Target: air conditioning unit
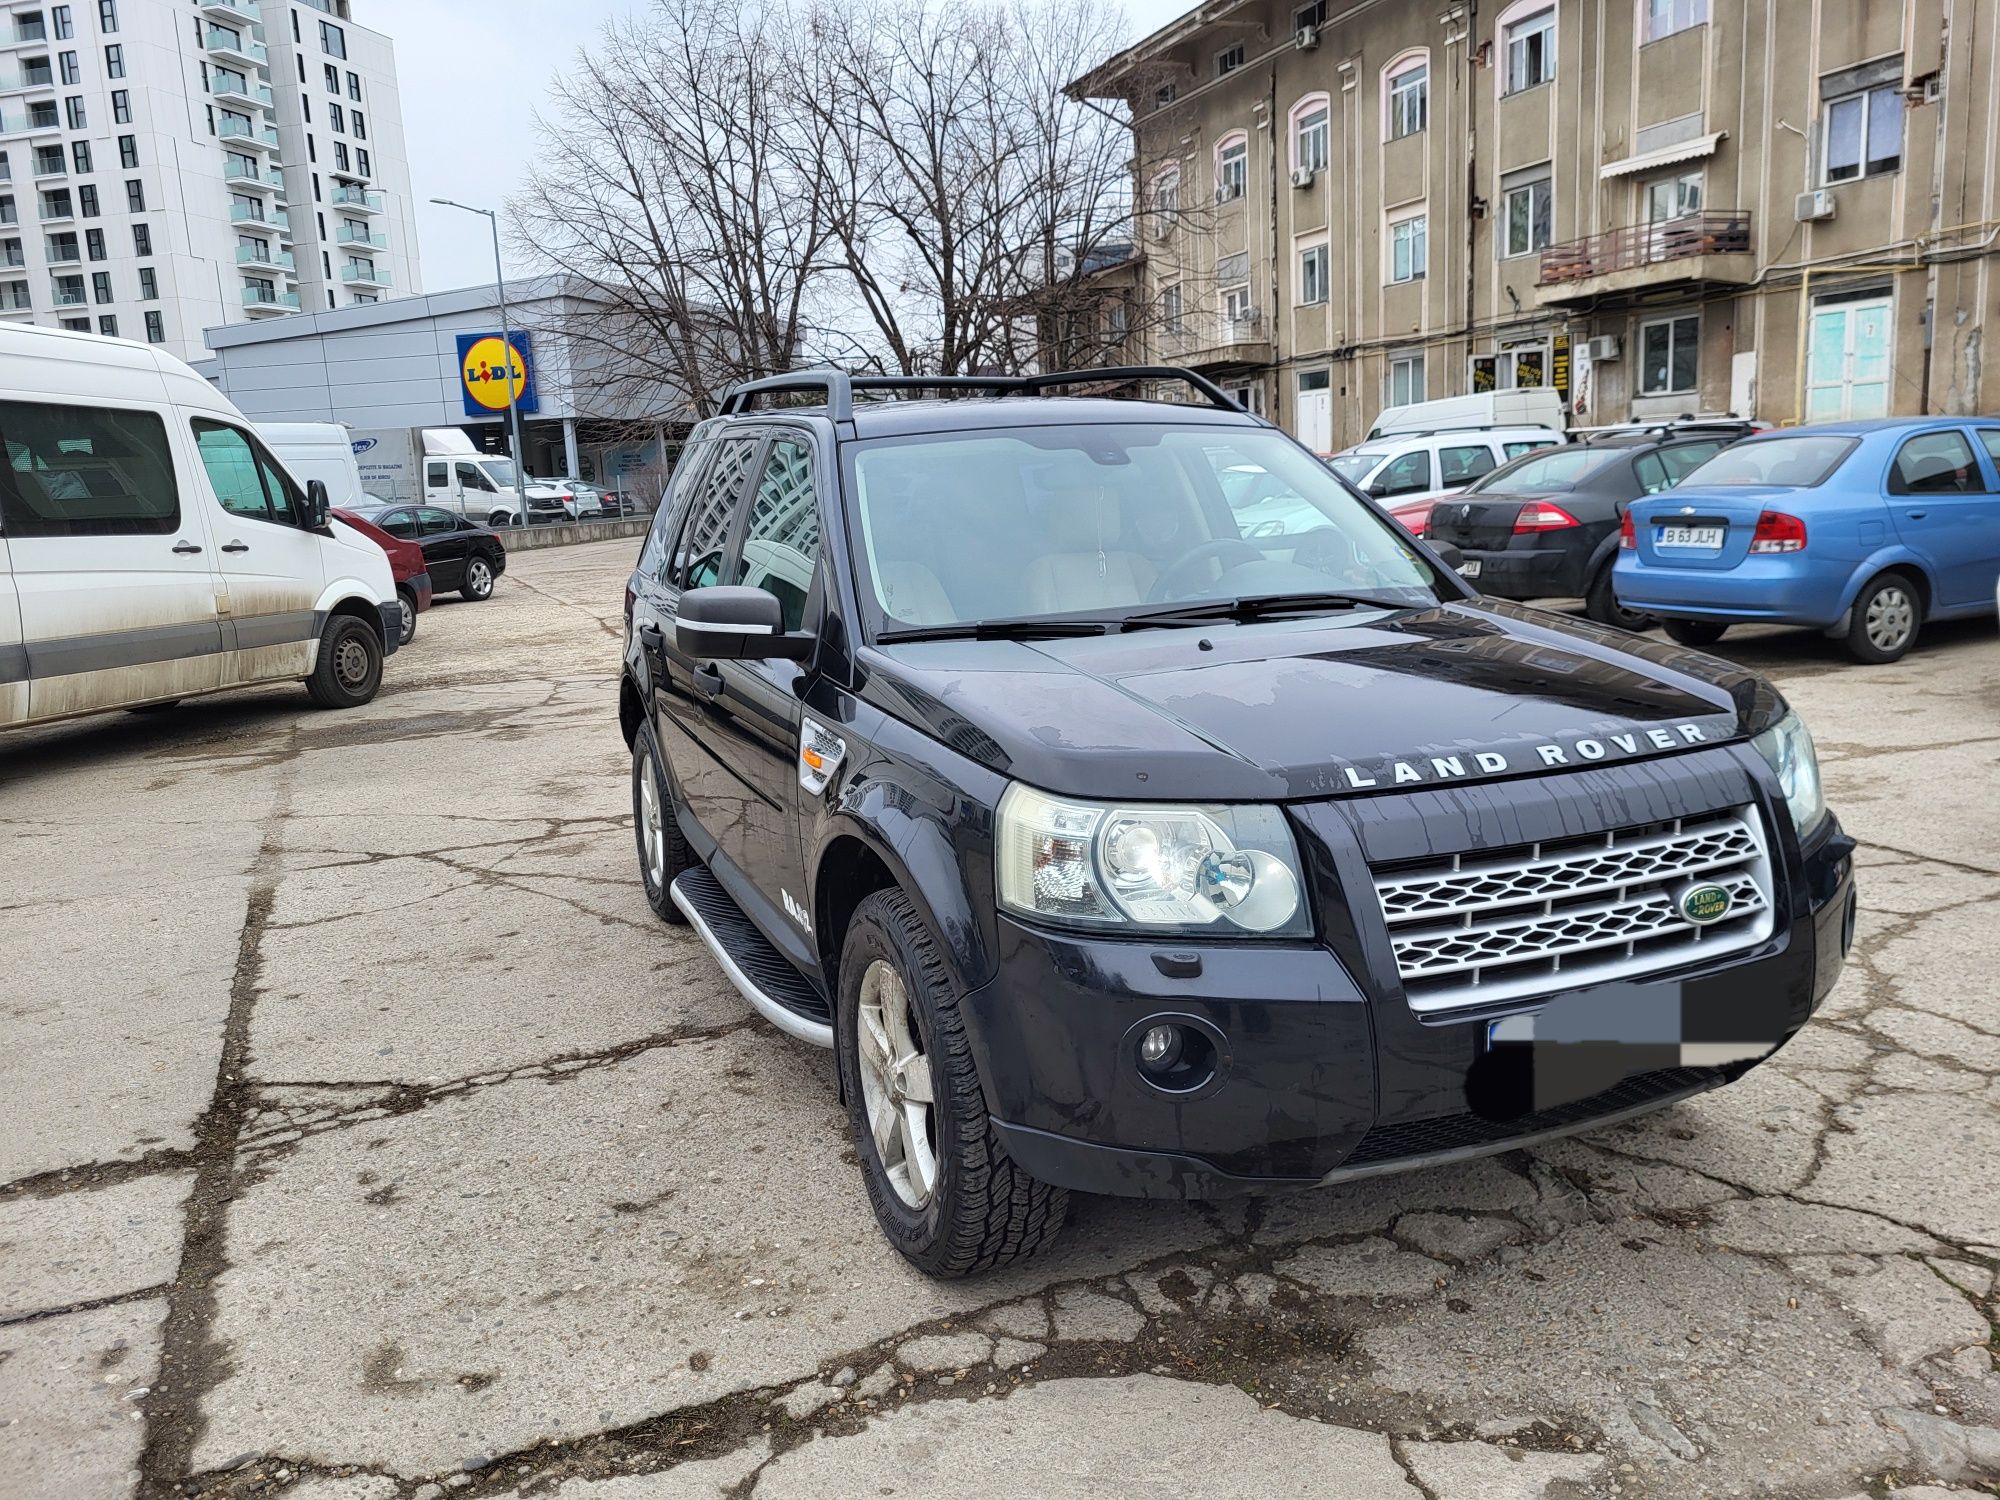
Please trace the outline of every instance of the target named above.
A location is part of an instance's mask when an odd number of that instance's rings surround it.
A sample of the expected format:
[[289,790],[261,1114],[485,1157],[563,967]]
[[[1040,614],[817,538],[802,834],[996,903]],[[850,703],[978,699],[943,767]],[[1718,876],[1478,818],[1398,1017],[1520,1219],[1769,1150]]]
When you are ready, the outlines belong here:
[[1316,49],[1320,42],[1319,29],[1313,26],[1303,26],[1297,32],[1295,38],[1295,46],[1302,51],[1310,51]]
[[1296,189],[1306,189],[1311,187],[1316,176],[1314,169],[1307,167],[1300,167],[1293,170],[1290,177],[1291,185]]
[[1622,338],[1614,334],[1592,337],[1584,342],[1584,351],[1593,364],[1618,360],[1622,352]]
[[1837,202],[1835,194],[1828,188],[1798,194],[1794,214],[1799,222],[1810,222],[1831,220],[1836,216]]

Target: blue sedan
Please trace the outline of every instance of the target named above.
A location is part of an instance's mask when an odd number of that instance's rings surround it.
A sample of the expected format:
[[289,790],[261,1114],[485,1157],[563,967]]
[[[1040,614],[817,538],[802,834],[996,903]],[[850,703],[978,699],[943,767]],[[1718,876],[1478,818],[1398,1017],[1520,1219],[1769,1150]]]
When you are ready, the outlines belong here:
[[1755,622],[1810,626],[1843,640],[1856,660],[1873,663],[1897,660],[1911,648],[1924,621],[1993,613],[2000,566],[2000,419],[1918,418],[1822,425],[1775,432],[1739,442],[1690,472],[1676,489],[1632,502],[1625,515],[1613,591],[1626,607],[1659,616],[1673,640],[1696,647],[1714,644],[1731,624]]

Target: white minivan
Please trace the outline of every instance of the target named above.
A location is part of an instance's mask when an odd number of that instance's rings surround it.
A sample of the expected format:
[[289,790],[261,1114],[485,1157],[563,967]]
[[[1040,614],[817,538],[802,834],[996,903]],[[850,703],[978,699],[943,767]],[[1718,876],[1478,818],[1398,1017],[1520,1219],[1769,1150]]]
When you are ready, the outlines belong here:
[[184,364],[141,344],[21,325],[0,332],[0,723],[13,727],[113,709],[161,706],[192,695],[275,681],[300,680],[322,707],[351,707],[371,700],[398,639],[400,610],[387,557],[373,542],[327,518],[327,491],[318,479],[302,485],[275,460],[237,408]]

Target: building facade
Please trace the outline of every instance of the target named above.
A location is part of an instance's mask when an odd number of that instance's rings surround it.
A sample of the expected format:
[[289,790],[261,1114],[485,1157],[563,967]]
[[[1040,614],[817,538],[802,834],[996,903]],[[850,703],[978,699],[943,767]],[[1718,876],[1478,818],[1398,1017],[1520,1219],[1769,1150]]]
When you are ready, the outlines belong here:
[[354,23],[344,0],[77,0],[0,6],[0,317],[149,341],[184,359],[203,357],[205,328],[370,300],[417,287],[419,264],[392,44]]
[[1577,424],[1728,410],[1779,424],[1893,413],[2000,411],[2000,362],[1985,359],[1983,328],[2000,310],[2000,167],[1997,0],[1519,0],[1510,4],[1220,0],[1155,33],[1077,82],[1077,91],[1128,105],[1136,138],[1135,191],[1146,210],[1144,285],[1156,308],[1141,356],[1200,367],[1322,452],[1357,441],[1383,406],[1488,389],[1554,386]]

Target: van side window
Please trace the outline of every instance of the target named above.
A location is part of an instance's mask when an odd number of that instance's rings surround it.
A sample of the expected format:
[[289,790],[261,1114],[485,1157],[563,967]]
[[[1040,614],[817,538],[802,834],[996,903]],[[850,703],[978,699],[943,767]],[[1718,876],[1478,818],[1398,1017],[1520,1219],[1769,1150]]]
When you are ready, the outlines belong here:
[[0,469],[0,530],[14,537],[169,534],[181,529],[178,490],[164,422],[154,413],[10,401],[0,403],[0,442],[4,443],[7,461]]
[[1483,443],[1471,445],[1439,447],[1438,455],[1442,484],[1448,486],[1467,484],[1489,472],[1497,466],[1491,447]]
[[242,430],[213,420],[194,419],[192,427],[208,479],[223,509],[239,517],[294,525],[301,509],[297,489],[266,453],[262,452]]
[[449,465],[444,462],[431,461],[426,464],[426,484],[428,488],[441,489],[447,487],[449,474]]
[[493,491],[495,487],[475,464],[464,462],[456,463],[456,477],[466,489],[481,491]]

